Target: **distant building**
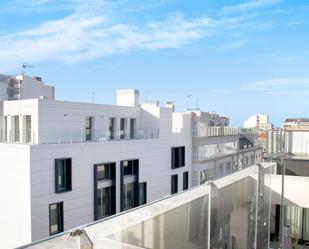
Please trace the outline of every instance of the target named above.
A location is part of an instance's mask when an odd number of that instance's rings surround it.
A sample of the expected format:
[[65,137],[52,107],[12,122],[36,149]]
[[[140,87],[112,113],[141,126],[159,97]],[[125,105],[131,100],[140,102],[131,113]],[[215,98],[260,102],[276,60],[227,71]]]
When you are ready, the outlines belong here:
[[257,114],[248,118],[244,123],[244,128],[246,129],[250,128],[254,128],[258,129],[258,141],[259,145],[263,148],[263,152],[265,153],[269,151],[269,130],[270,132],[273,128],[273,126],[270,122],[269,124],[269,117],[266,115],[261,114]]
[[289,128],[287,129],[292,128],[307,127],[309,130],[309,118],[289,118],[284,121],[283,126],[285,128]]
[[216,113],[213,112],[209,114],[209,126],[229,126],[229,117],[225,116],[221,116]]
[[269,117],[266,115],[261,114],[257,114],[248,118],[244,123],[244,128],[256,128],[260,130],[269,130],[273,128],[273,126],[270,122],[269,124]]
[[0,75],[0,102],[10,100],[14,100],[31,99],[41,97],[47,99],[54,100],[54,87],[45,85],[44,84],[41,77],[31,77],[24,75],[9,76],[7,75]]

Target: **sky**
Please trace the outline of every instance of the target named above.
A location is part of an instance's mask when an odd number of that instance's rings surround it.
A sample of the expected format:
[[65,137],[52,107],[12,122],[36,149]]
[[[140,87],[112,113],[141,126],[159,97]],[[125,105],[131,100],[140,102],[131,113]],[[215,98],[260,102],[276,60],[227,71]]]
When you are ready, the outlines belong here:
[[159,100],[162,106],[168,100],[175,101],[176,111],[185,111],[187,107],[216,112],[230,117],[232,125],[242,126],[244,120],[254,114],[260,113],[269,115],[271,122],[279,127],[286,118],[309,117],[309,1],[303,0],[129,0],[0,0],[0,74],[18,74],[22,72],[22,63],[33,65],[25,74],[41,76],[46,84],[50,84],[56,86],[56,99],[86,102],[105,103],[115,104],[116,100],[115,91],[122,88],[135,88],[140,90],[140,103],[149,100]]

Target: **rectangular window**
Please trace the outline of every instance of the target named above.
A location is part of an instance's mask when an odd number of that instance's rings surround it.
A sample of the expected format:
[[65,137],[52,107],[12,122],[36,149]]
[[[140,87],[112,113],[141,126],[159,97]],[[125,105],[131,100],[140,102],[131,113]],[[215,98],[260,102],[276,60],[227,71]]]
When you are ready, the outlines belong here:
[[59,202],[59,203],[50,204],[49,207],[49,227],[50,235],[53,235],[58,233],[63,232],[63,202]]
[[172,175],[171,178],[171,194],[174,194],[178,192],[178,175]]
[[136,120],[135,118],[131,118],[130,121],[130,139],[134,139],[136,135],[135,132],[136,134]]
[[133,208],[135,206],[134,203],[135,203],[134,196],[134,182],[130,183],[124,184],[123,201],[123,211]]
[[19,124],[19,116],[15,115],[17,116],[12,116],[12,122],[13,138],[13,142],[19,142],[20,137]]
[[70,158],[65,158],[63,159],[55,159],[55,192],[58,193],[69,191],[73,190],[72,189],[72,159]]
[[172,147],[171,150],[171,168],[174,169],[185,166],[185,147],[183,146],[181,147]]
[[147,203],[147,183],[145,182],[141,183],[139,185],[139,205],[143,205]]
[[97,181],[105,180],[109,180],[111,179],[110,172],[110,164],[105,164],[101,165],[97,165]]
[[103,218],[112,214],[111,199],[112,188],[110,187],[105,187],[107,188],[97,189],[97,206],[96,204],[97,210],[97,219],[99,219]]
[[30,115],[26,115],[25,118],[25,128],[26,126],[25,133],[26,143],[30,143],[31,141],[31,117]]
[[111,140],[115,139],[116,133],[116,118],[112,117],[114,118],[110,118],[109,121],[109,126],[110,138]]
[[188,180],[189,176],[189,173],[188,172],[184,172],[183,175],[183,190],[187,190],[189,186],[189,178]]
[[134,175],[134,161],[136,160],[132,160],[128,161],[123,161],[123,167],[124,173],[123,175],[125,176],[130,175]]
[[87,141],[91,141],[93,138],[93,127],[94,121],[93,123],[94,117],[86,117],[85,124],[85,140]]
[[140,160],[137,159],[133,160],[125,160],[120,162],[120,166],[121,171],[120,176],[120,184],[121,190],[120,188],[121,198],[121,211],[127,210],[131,208],[139,206],[139,161]]
[[126,134],[127,124],[127,119],[125,118],[121,118],[120,121],[120,139],[125,139],[126,135],[125,137]]
[[113,163],[95,164],[94,167],[94,220],[97,220],[116,213],[116,194],[115,190],[116,168],[116,163],[112,162]]

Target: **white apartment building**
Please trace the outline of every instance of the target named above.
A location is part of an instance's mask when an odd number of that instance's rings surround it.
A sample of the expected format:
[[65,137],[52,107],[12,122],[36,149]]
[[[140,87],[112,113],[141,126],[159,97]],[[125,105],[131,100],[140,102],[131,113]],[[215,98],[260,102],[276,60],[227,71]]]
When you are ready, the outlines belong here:
[[244,128],[256,128],[260,130],[267,130],[272,129],[272,125],[273,124],[269,123],[269,117],[266,115],[261,114],[257,114],[248,118],[244,123]]
[[[165,107],[161,107],[158,101],[139,104],[139,90],[131,89],[117,91],[117,105],[80,103],[54,100],[54,89],[34,80],[37,84],[30,85],[33,95],[26,94],[26,84],[22,84],[22,93],[15,101],[5,97],[0,104],[1,131],[0,156],[1,173],[0,177],[2,204],[0,210],[0,222],[7,225],[0,228],[3,248],[11,248],[53,235],[61,232],[162,198],[200,184],[210,179],[216,179],[254,164],[261,159],[261,149],[256,146],[257,135],[255,130],[250,131],[231,127],[209,127],[208,113],[193,111],[175,114],[173,105],[170,101]],[[23,75],[7,78],[20,79],[24,82],[33,79]],[[5,96],[11,86],[1,88],[0,96]]]

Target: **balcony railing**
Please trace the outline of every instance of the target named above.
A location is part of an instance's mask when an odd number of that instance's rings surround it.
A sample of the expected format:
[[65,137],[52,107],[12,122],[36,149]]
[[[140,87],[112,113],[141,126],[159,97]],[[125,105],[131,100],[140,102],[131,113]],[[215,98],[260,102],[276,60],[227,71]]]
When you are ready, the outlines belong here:
[[204,125],[200,125],[202,124],[198,125],[197,129],[193,130],[193,134],[191,134],[195,137],[208,137],[227,136],[231,136],[247,134],[257,134],[257,129],[253,128],[249,129],[247,129],[236,127],[223,126],[217,127],[211,127]]
[[107,131],[102,129],[96,129],[86,133],[86,130],[82,129],[40,129],[39,134],[34,130],[20,131],[18,130],[6,130],[8,131],[0,130],[0,142],[13,143],[27,143],[25,144],[34,143],[45,144],[68,143],[98,142],[108,141],[123,140],[155,139],[159,138],[159,129],[152,129],[136,130],[133,132],[127,132],[119,130],[112,132]]
[[212,159],[220,157],[229,156],[234,154],[252,151],[261,150],[261,147],[257,146],[256,147],[252,147],[240,150],[239,149],[231,148],[225,148],[224,150],[220,151],[219,151],[216,149],[210,148],[209,150],[201,152],[197,152],[193,151],[192,159],[195,161],[203,161]]

